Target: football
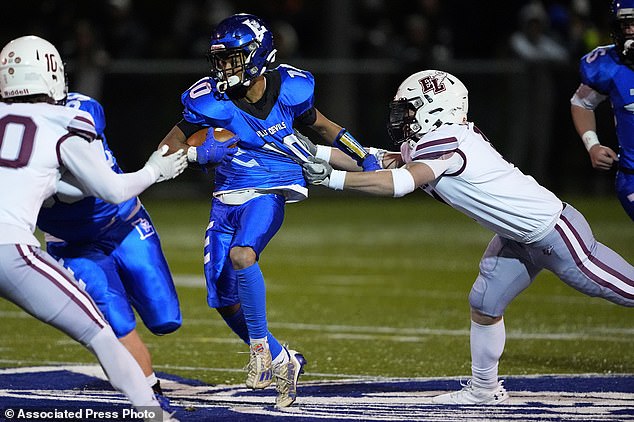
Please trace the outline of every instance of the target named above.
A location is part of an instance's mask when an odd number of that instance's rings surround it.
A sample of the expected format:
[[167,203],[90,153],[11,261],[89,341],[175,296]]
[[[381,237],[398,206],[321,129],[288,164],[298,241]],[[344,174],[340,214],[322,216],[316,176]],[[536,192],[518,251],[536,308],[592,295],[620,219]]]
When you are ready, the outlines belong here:
[[[206,140],[208,130],[213,130],[213,134],[215,139],[221,142],[227,141],[228,140],[235,136],[232,132],[222,128],[210,128],[212,127],[202,129],[196,132],[186,139],[186,143],[191,146],[199,146]],[[235,146],[237,144],[232,144],[231,147]]]

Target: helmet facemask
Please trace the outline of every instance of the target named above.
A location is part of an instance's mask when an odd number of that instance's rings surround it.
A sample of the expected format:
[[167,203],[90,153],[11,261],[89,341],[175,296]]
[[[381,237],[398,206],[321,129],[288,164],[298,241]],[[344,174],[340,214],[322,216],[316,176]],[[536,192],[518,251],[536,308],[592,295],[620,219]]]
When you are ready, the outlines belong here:
[[257,41],[253,41],[243,47],[228,49],[211,47],[211,51],[208,55],[208,59],[212,67],[212,74],[217,82],[217,87],[220,92],[224,92],[228,89],[237,85],[244,85],[248,86],[252,79],[259,76],[260,72],[257,66],[253,65],[251,60],[258,47]]
[[613,8],[612,37],[619,50],[620,55],[626,60],[627,64],[634,64],[634,2],[630,1],[619,1],[614,3]]
[[418,135],[422,128],[416,119],[416,112],[423,104],[419,97],[412,99],[400,99],[392,101],[389,105],[389,117],[388,132],[393,142],[397,145],[407,141],[417,141],[423,134]]

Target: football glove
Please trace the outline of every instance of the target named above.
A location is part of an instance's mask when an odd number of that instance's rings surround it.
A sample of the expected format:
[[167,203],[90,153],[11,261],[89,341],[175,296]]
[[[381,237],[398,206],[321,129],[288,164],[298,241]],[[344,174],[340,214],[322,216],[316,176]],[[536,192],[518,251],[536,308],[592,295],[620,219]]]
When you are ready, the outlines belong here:
[[309,161],[302,165],[304,176],[308,183],[314,185],[318,185],[329,186],[330,176],[333,170],[332,166],[326,161],[322,159],[318,158],[309,158]]
[[227,162],[231,160],[238,149],[235,145],[239,139],[237,135],[225,141],[220,142],[214,138],[213,131],[209,129],[206,139],[200,146],[188,148],[187,154],[187,158],[189,161],[196,162],[201,165],[205,165],[209,164],[214,165],[223,162]]
[[296,137],[300,142],[306,151],[307,150],[310,154],[310,155],[315,156],[315,155],[317,151],[317,147],[308,137],[304,135],[296,129],[294,129],[294,133]]
[[380,165],[376,156],[372,154],[367,154],[364,158],[361,163],[361,167],[362,167],[364,172],[371,171],[379,170],[381,169],[381,165]]
[[181,174],[187,167],[187,158],[185,155],[183,150],[181,149],[174,153],[169,155],[165,155],[169,149],[168,145],[164,145],[158,150],[153,152],[144,166],[149,167],[153,173],[158,176],[156,182],[160,182],[174,178]]

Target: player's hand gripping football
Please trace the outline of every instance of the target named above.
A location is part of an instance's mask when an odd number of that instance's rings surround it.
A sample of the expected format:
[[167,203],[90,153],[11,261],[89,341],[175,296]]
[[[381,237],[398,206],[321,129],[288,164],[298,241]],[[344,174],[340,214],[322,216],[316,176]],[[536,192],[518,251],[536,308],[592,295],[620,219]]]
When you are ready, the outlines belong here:
[[333,170],[332,166],[326,161],[322,159],[318,158],[311,157],[302,166],[305,179],[312,185],[318,185],[329,186],[329,182],[330,176]]
[[169,155],[165,155],[169,149],[169,148],[166,144],[152,154],[144,166],[149,167],[157,177],[156,183],[172,179],[181,174],[187,167],[187,158],[182,149]]
[[205,141],[199,146],[189,148],[187,154],[188,161],[196,162],[201,165],[212,165],[219,164],[224,161],[225,162],[230,161],[238,149],[236,145],[239,140],[238,135],[234,136],[229,139],[224,141],[220,141],[215,138],[213,130],[208,130]]

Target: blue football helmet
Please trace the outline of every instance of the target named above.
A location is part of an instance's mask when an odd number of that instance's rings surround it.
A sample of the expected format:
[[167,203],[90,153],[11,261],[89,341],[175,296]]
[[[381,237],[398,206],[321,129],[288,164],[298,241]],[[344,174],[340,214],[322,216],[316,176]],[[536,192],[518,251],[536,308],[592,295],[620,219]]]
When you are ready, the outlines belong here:
[[629,62],[634,62],[634,33],[628,35],[625,31],[628,26],[634,24],[634,0],[613,0],[611,8],[612,22],[612,37],[614,42],[622,56]]
[[252,80],[265,72],[269,66],[275,59],[276,50],[273,43],[273,35],[261,19],[251,14],[236,14],[225,19],[219,23],[212,35],[208,58],[212,66],[212,78],[217,82],[217,87],[220,92],[225,92],[228,88],[241,85],[248,86]]

